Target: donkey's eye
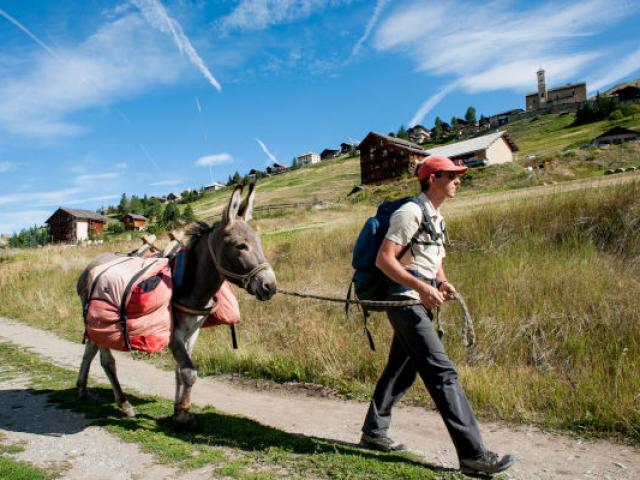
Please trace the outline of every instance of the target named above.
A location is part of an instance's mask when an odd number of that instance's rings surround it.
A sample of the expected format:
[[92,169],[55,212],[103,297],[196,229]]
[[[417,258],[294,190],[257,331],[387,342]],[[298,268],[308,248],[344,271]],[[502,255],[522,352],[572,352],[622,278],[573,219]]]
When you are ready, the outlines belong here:
[[245,243],[239,243],[241,244],[237,244],[236,247],[239,250],[248,250],[248,245]]

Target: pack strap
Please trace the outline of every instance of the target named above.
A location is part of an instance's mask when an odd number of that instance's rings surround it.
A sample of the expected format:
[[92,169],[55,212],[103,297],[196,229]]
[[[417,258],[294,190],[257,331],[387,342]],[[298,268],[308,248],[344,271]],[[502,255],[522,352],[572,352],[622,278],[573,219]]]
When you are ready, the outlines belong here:
[[120,305],[120,325],[123,335],[125,346],[131,353],[132,349],[128,333],[127,321],[126,306],[128,302],[131,291],[134,285],[144,273],[146,273],[156,263],[151,263],[140,270],[131,278],[124,291]]

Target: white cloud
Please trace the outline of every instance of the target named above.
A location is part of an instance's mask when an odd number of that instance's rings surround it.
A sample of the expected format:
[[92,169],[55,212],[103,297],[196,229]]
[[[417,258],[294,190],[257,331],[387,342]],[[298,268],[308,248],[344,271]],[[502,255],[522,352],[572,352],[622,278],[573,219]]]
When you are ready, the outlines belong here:
[[177,21],[170,17],[162,4],[157,0],[131,0],[131,2],[139,8],[150,25],[162,32],[170,34],[175,44],[178,48],[181,54],[186,55],[192,64],[196,66],[213,87],[220,92],[222,88],[218,81],[212,75],[203,60],[193,46],[188,38],[183,31],[181,26]]
[[37,225],[39,226],[43,224],[53,212],[50,210],[20,210],[22,211],[4,212],[0,212],[0,233],[13,233],[29,226]]
[[336,6],[342,4],[350,3],[351,0],[241,0],[237,6],[226,16],[220,20],[219,25],[223,31],[240,30],[260,30],[273,25],[292,22],[306,18],[328,6]]
[[174,186],[179,185],[183,183],[183,181],[178,179],[179,180],[165,180],[154,182],[149,185],[153,186]]
[[6,172],[10,170],[12,166],[12,163],[8,162],[4,161],[6,162],[0,162],[0,173],[2,173]]
[[277,159],[274,154],[270,152],[270,151],[264,143],[259,139],[257,138],[255,139],[265,154],[269,159],[272,162],[276,163]]
[[98,182],[102,182],[106,180],[112,180],[117,178],[121,175],[119,173],[109,172],[110,173],[92,174],[85,174],[76,176],[72,181],[73,184],[81,186],[87,186],[94,183]]
[[612,10],[606,0],[550,2],[532,7],[525,11],[508,1],[495,0],[488,3],[461,1],[453,2],[419,1],[397,8],[386,17],[375,34],[374,45],[379,50],[406,53],[412,58],[417,70],[450,79],[450,83],[422,105],[412,121],[421,121],[424,113],[434,106],[457,86],[471,92],[505,89],[512,89],[520,92],[535,89],[535,71],[541,66],[545,68],[550,86],[571,79],[602,54],[589,47],[580,48],[580,40],[600,32],[626,16],[632,7],[624,2]]
[[230,154],[226,153],[222,153],[218,154],[214,154],[206,156],[202,156],[195,161],[195,165],[201,167],[208,166],[212,166],[229,163],[233,163],[233,158]]
[[374,10],[373,14],[368,23],[362,36],[358,40],[354,46],[351,55],[352,57],[358,54],[361,48],[364,43],[368,38],[370,34],[378,20],[381,13],[386,6],[391,0],[377,0]]
[[129,165],[125,162],[120,162],[115,165],[116,168],[121,169],[128,169],[129,167]]
[[79,188],[70,188],[56,191],[30,192],[0,195],[0,205],[23,204],[28,204],[34,206],[45,206],[60,205],[69,202],[76,195],[82,192],[83,190]]
[[590,93],[594,93],[635,72],[640,70],[640,48],[639,48],[619,60],[596,80],[587,84]]
[[155,85],[173,83],[179,78],[183,65],[178,56],[169,54],[163,41],[158,41],[157,34],[150,32],[139,14],[132,14],[106,24],[76,47],[59,49],[53,54],[35,54],[31,62],[33,66],[30,71],[6,75],[0,86],[0,129],[20,136],[31,137],[66,136],[80,133],[84,127],[66,118],[73,113],[95,107],[109,104],[116,100],[129,97]]

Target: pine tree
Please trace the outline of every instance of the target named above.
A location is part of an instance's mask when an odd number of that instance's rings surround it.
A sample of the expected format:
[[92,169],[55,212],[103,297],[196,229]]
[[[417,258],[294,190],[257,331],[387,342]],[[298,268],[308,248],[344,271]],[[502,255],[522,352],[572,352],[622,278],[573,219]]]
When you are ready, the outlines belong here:
[[473,106],[469,106],[467,110],[465,115],[465,119],[469,125],[474,125],[477,123],[476,118],[476,110]]
[[192,208],[190,204],[188,204],[185,208],[182,214],[182,219],[187,223],[192,222],[195,220],[195,216]]

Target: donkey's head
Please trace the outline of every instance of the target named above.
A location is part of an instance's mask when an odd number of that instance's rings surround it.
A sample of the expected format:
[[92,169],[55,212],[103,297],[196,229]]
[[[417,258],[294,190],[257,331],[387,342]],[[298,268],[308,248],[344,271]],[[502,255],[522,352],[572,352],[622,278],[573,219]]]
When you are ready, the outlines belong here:
[[242,201],[242,186],[237,186],[234,190],[228,205],[224,211],[222,220],[214,229],[208,240],[209,248],[217,268],[221,275],[233,283],[244,288],[260,300],[269,300],[276,292],[276,281],[274,272],[264,255],[259,237],[248,223],[252,215],[255,192],[255,184],[251,183],[249,189],[249,193]]

